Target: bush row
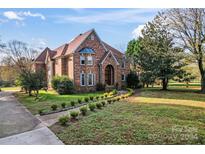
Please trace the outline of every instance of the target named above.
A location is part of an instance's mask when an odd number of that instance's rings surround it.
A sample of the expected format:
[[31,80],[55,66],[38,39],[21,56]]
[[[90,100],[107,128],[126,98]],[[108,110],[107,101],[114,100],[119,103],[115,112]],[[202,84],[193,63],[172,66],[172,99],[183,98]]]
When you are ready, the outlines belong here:
[[[106,103],[106,101],[100,101],[102,102],[90,103],[87,105],[83,106],[79,108],[79,111],[70,111],[70,114],[69,114],[65,116],[60,117],[58,121],[59,121],[60,124],[64,126],[67,125],[68,121],[71,120],[77,120],[77,118],[81,113],[84,116],[86,116],[88,111],[88,109],[93,112],[95,112],[97,108],[98,109],[103,109],[101,108],[105,107]],[[115,102],[115,99],[110,99],[111,102]]]
[[[120,100],[128,97],[132,95],[135,92],[132,89],[128,88],[128,93],[124,94],[125,95],[118,96],[114,98],[113,98],[106,100],[108,101],[104,100],[100,102],[97,102],[93,103],[95,102],[90,103],[87,105],[80,107],[79,111],[70,111],[70,114],[66,116],[63,116],[59,118],[59,123],[64,126],[68,124],[69,119],[72,120],[77,120],[77,118],[80,114],[80,113],[84,116],[86,116],[88,111],[88,107],[89,109],[89,110],[93,112],[96,111],[96,107],[97,109],[101,109],[107,105],[105,104],[110,104]],[[110,94],[108,93],[103,95],[106,97]],[[112,95],[115,93],[116,95],[116,92],[112,91],[113,94]]]
[[[112,90],[111,92],[107,92],[100,96],[92,97],[94,96],[87,97],[83,99],[79,99],[76,101],[72,101],[70,102],[70,106],[76,106],[76,104],[88,103],[90,102],[97,101],[101,99],[106,99],[104,98],[112,97],[117,94],[117,90]],[[53,104],[52,106],[51,104],[51,109],[52,111],[56,111],[59,107],[55,104]],[[67,105],[64,101],[61,105],[62,110],[63,109],[66,108]],[[39,110],[39,113],[40,115],[46,111],[44,109],[40,109],[42,110]]]

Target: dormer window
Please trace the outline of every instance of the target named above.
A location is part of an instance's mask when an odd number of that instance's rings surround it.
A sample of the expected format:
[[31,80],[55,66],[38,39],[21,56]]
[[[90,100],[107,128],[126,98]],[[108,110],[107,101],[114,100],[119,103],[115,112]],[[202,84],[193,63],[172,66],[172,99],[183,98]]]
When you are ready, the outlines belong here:
[[80,56],[80,65],[85,65],[85,56]]
[[93,65],[93,57],[92,56],[88,56],[87,59],[87,65]]

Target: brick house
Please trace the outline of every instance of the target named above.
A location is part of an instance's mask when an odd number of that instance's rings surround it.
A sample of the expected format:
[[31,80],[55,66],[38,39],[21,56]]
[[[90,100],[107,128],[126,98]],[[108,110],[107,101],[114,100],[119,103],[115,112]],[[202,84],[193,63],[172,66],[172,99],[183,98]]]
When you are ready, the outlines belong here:
[[54,50],[49,49],[48,47],[44,49],[44,51],[36,58],[34,68],[35,66],[35,70],[41,69],[45,69],[47,76],[48,85],[50,85],[51,79],[52,81],[53,76],[60,76],[65,75],[69,77],[73,81],[76,91],[96,91],[96,83],[101,83],[106,85],[106,87],[113,87],[117,85],[119,89],[126,84],[126,75],[130,72],[130,68],[129,63],[124,54],[109,45],[101,40],[97,34],[94,29],[91,30],[79,35],[73,39],[68,43],[62,45]]

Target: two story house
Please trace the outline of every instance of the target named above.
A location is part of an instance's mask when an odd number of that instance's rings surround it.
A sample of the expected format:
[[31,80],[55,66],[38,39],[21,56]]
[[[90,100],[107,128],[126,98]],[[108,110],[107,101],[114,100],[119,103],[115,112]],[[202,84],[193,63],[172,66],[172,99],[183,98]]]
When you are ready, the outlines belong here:
[[65,75],[69,77],[73,82],[76,91],[82,91],[80,92],[89,91],[96,91],[96,84],[99,83],[105,84],[108,87],[113,87],[117,85],[119,89],[126,84],[126,75],[130,72],[130,68],[129,63],[124,54],[112,47],[108,44],[102,41],[94,29],[91,30],[84,33],[80,34],[69,42],[64,44],[57,48],[53,50],[47,47],[35,60],[35,70],[44,69],[46,73],[48,85],[50,85],[51,81],[54,76],[60,76]]

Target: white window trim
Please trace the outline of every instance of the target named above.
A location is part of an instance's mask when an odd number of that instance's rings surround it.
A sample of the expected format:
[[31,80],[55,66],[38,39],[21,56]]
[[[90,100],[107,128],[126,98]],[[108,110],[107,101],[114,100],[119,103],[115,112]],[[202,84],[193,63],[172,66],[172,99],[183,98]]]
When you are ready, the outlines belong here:
[[[95,79],[95,75],[92,73],[88,73],[87,76],[87,86],[94,86]],[[89,84],[89,75],[93,76],[92,77],[92,84]]]
[[[126,79],[125,74],[121,74],[121,80],[124,81],[125,81],[125,77]],[[122,76],[124,76],[123,78],[122,80]]]
[[[88,55],[90,56],[87,56],[87,65],[92,66],[93,64],[93,62],[94,60],[92,55]],[[92,63],[90,65],[88,62],[88,57],[91,57],[92,59]]]
[[[80,56],[80,65],[85,65],[86,61],[86,60],[85,56],[81,55]],[[82,58],[84,58],[84,64],[82,64]]]
[[[82,86],[86,86],[86,75],[83,71],[81,74],[80,72],[80,85]],[[84,75],[84,85],[82,85],[82,75]]]

